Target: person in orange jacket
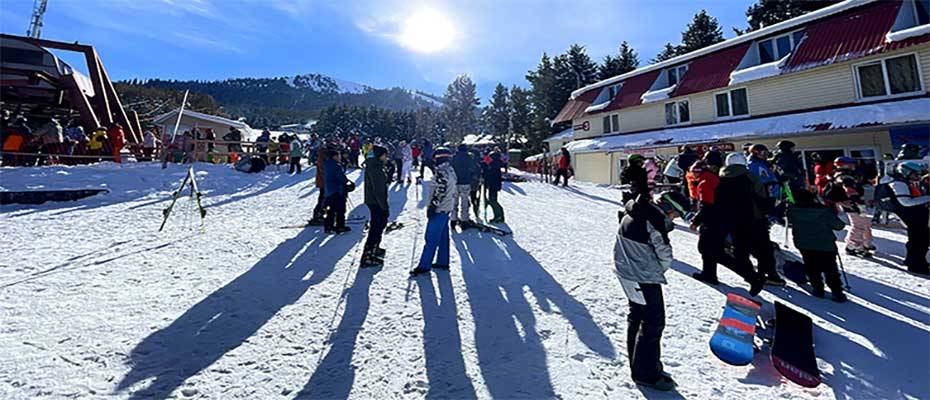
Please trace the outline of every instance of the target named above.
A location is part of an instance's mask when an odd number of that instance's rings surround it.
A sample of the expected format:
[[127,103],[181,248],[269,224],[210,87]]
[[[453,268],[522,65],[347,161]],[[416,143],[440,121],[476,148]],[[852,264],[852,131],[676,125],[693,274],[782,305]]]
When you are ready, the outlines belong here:
[[108,132],[108,136],[111,142],[111,147],[113,159],[115,163],[121,163],[120,151],[124,147],[125,143],[124,135],[122,127],[119,123],[114,123],[111,127]]

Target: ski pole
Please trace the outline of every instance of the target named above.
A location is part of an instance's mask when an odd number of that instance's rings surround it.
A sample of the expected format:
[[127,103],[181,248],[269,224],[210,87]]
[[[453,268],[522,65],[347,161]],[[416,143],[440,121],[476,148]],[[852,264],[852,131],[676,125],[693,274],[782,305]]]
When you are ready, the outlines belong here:
[[848,290],[850,289],[850,285],[848,284],[848,280],[842,260],[841,254],[837,254],[838,264],[842,273],[844,279],[845,285],[845,289]]

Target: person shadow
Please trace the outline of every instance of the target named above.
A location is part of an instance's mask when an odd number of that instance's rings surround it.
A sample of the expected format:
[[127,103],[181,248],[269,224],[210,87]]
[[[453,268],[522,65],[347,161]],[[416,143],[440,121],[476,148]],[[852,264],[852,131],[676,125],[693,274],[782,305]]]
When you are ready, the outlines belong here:
[[340,322],[329,341],[330,349],[319,363],[309,380],[298,394],[296,399],[305,399],[324,398],[329,399],[348,398],[355,379],[355,368],[351,363],[358,336],[366,319],[370,306],[370,288],[375,276],[381,270],[378,268],[360,268],[356,274],[353,284],[342,295],[345,299],[345,309]]
[[[930,331],[920,326],[930,325],[930,315],[904,303],[920,305],[924,309],[930,307],[930,299],[880,283],[850,275],[851,294],[870,304],[868,308],[855,298],[841,304],[815,297],[792,286],[776,287],[767,286],[766,291],[794,308],[815,316],[847,331],[852,335],[834,331],[815,321],[813,331],[815,350],[820,359],[832,366],[832,373],[822,373],[824,382],[831,388],[837,398],[861,397],[866,398],[930,398],[930,386],[926,385],[925,373],[930,367]],[[766,379],[760,371],[751,371],[747,378],[753,383],[776,385],[782,380],[778,375]],[[688,277],[699,269],[675,259],[672,268]],[[721,293],[740,292],[722,283],[712,287]],[[762,315],[774,315],[773,304],[763,302]],[[905,320],[877,310],[876,305],[905,317]],[[904,372],[913,374],[912,379],[901,379]]]
[[310,287],[320,283],[330,276],[338,262],[361,238],[360,228],[342,236],[323,236],[320,227],[304,228],[295,236],[283,242],[249,269],[190,308],[169,325],[150,334],[134,347],[129,356],[130,371],[119,381],[115,391],[129,390],[134,385],[145,380],[152,379],[148,385],[138,389],[132,388],[130,398],[166,398],[186,380],[204,370],[228,352],[243,344],[282,308],[297,301]]
[[390,213],[389,220],[396,220],[399,215],[403,212],[409,197],[409,192],[408,187],[401,185],[391,185],[388,190],[388,198]]
[[[613,344],[597,324],[585,306],[570,295],[545,269],[538,261],[523,249],[510,237],[498,238],[493,235],[469,232],[453,236],[453,241],[461,260],[462,275],[465,283],[475,328],[475,342],[480,370],[492,398],[552,398],[556,396],[551,382],[547,364],[546,348],[542,343],[558,333],[548,330],[538,331],[533,308],[527,301],[529,292],[543,312],[557,314],[568,320],[581,342],[597,356],[614,360],[616,353]],[[580,353],[565,356],[584,358],[590,355]]]

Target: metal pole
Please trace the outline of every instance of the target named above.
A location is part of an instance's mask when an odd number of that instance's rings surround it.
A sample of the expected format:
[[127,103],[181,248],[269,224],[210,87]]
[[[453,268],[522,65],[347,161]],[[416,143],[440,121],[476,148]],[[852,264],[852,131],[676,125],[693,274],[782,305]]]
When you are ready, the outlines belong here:
[[848,290],[850,289],[850,285],[848,284],[848,280],[842,260],[841,254],[837,253],[838,264],[842,273],[844,279],[845,285],[845,289]]
[[189,90],[186,90],[181,104],[179,110],[178,117],[175,124],[172,136],[172,143],[174,142],[181,120],[186,103],[187,97],[188,99]]

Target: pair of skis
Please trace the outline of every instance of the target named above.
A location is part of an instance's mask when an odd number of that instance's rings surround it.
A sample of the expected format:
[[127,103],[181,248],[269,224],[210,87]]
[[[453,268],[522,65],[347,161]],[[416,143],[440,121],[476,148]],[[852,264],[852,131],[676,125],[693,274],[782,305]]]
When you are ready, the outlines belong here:
[[[775,332],[770,351],[770,358],[773,365],[786,379],[805,387],[817,387],[821,381],[814,351],[813,336],[813,322],[809,317],[781,303],[775,301]],[[743,366],[751,363],[755,354],[756,321],[761,310],[761,305],[745,297],[730,293],[717,329],[710,339],[710,350],[722,361],[730,365]]]

